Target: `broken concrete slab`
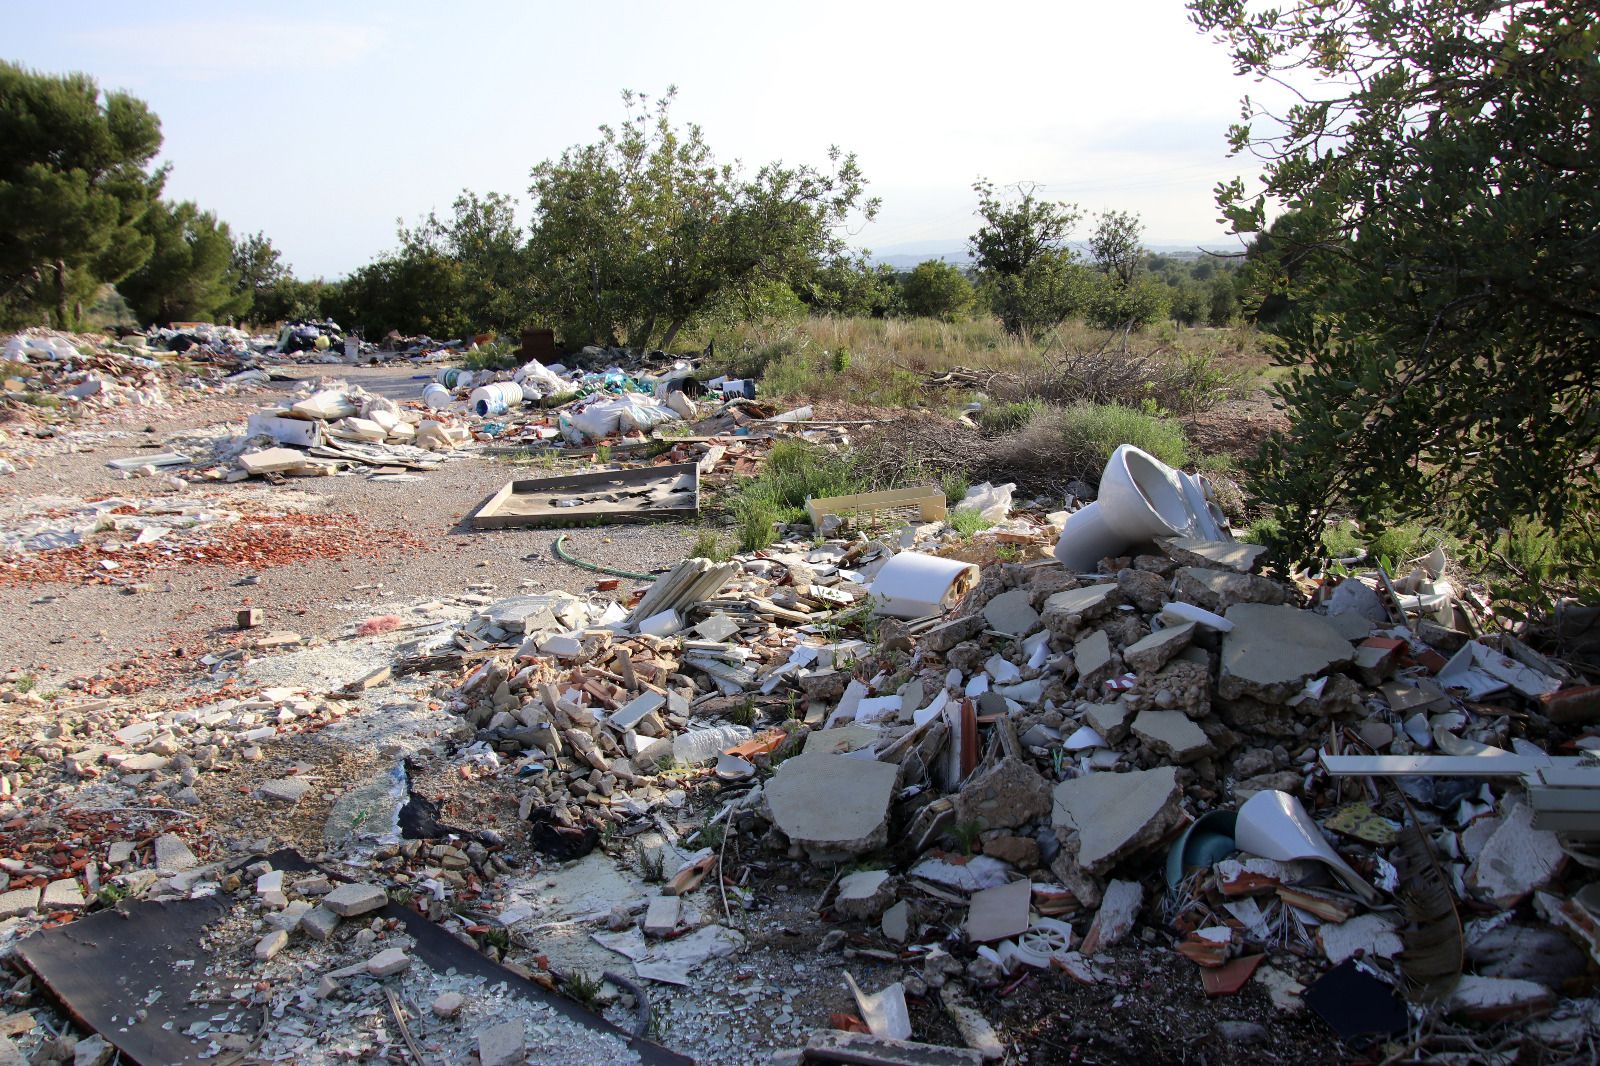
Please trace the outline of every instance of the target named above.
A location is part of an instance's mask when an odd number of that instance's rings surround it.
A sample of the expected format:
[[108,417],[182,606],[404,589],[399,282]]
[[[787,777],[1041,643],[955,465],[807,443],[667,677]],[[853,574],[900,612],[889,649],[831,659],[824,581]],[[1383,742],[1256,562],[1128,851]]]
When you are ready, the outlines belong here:
[[520,1019],[500,1023],[480,1031],[477,1035],[479,1066],[521,1066],[525,1063],[527,1054],[524,1024]]
[[667,936],[675,931],[682,917],[682,899],[678,896],[658,896],[650,898],[642,926],[646,935],[661,937]]
[[279,447],[244,453],[239,456],[238,461],[241,467],[252,476],[268,473],[297,470],[306,463],[306,453],[295,449]]
[[1096,630],[1076,642],[1074,646],[1074,665],[1083,684],[1092,686],[1103,680],[1112,664],[1112,656],[1108,635],[1102,630]]
[[44,889],[38,909],[46,913],[81,910],[86,904],[84,895],[78,881],[74,878],[69,877],[50,882]]
[[1484,931],[1470,930],[1465,938],[1466,955],[1473,971],[1482,976],[1536,981],[1559,991],[1567,981],[1581,977],[1587,969],[1587,956],[1582,948],[1561,931],[1547,926],[1508,924]]
[[876,916],[885,910],[895,897],[891,875],[887,870],[864,870],[849,874],[840,879],[832,908],[844,917],[867,919]]
[[1052,820],[1062,839],[1064,857],[1072,844],[1070,858],[1088,874],[1098,876],[1109,871],[1120,859],[1160,840],[1182,820],[1183,813],[1179,803],[1182,794],[1175,767],[1163,767],[1126,773],[1094,773],[1060,783],[1054,790]]
[[37,912],[42,896],[42,889],[38,887],[15,889],[0,894],[0,920],[3,920]]
[[1485,844],[1466,874],[1466,883],[1469,890],[1503,908],[1512,907],[1530,893],[1545,886],[1559,873],[1565,862],[1565,854],[1555,833],[1533,828],[1533,813],[1528,804],[1517,802]]
[[960,823],[976,823],[982,830],[1019,827],[1045,815],[1051,808],[1050,784],[1025,760],[1016,756],[1007,756],[989,768],[969,779],[954,798],[956,820]]
[[1176,576],[1174,586],[1177,598],[1210,611],[1225,614],[1234,605],[1250,603],[1275,605],[1284,603],[1287,597],[1285,587],[1269,578],[1204,567],[1191,566],[1180,569]]
[[909,904],[903,900],[896,903],[883,912],[881,923],[881,930],[884,936],[898,943],[904,943],[909,936]]
[[1029,909],[1031,898],[1031,882],[1026,878],[1004,885],[979,891],[971,897],[964,929],[968,942],[982,943],[1009,938],[1024,932],[1029,926]]
[[314,940],[326,941],[337,928],[341,920],[338,914],[324,906],[319,906],[306,913],[301,920],[299,928]]
[[1147,710],[1139,713],[1131,725],[1133,733],[1160,753],[1167,756],[1180,765],[1197,760],[1214,752],[1215,748],[1203,730],[1183,712]]
[[1325,617],[1289,606],[1246,603],[1229,607],[1225,618],[1235,626],[1223,639],[1217,691],[1225,700],[1250,696],[1268,703],[1283,704],[1302,690],[1308,681],[1334,667],[1352,661],[1354,648]]
[[382,887],[370,884],[352,883],[340,885],[324,897],[322,906],[340,917],[351,917],[382,908],[388,901],[387,895]]
[[888,808],[899,773],[896,765],[841,755],[804,753],[784,761],[764,789],[764,799],[778,828],[817,860],[837,859],[867,852],[887,843]]
[[295,804],[311,790],[311,782],[297,776],[266,781],[258,786],[258,791],[263,799],[273,802]]
[[254,958],[263,962],[272,959],[288,944],[289,936],[286,930],[276,929],[269,932],[258,940],[253,949]]
[[1158,671],[1187,646],[1196,628],[1193,622],[1154,631],[1123,650],[1123,658],[1130,669],[1147,674]]
[[182,872],[194,868],[200,862],[180,837],[173,834],[163,834],[156,837],[153,844],[155,866],[158,872],[165,874]]
[[1157,542],[1165,554],[1175,562],[1187,566],[1221,568],[1244,574],[1252,573],[1267,550],[1264,546],[1241,542],[1204,540],[1192,538],[1170,538]]
[[1014,637],[1024,637],[1040,623],[1040,614],[1032,608],[1028,590],[1016,589],[997,595],[984,606],[983,615],[989,629]]
[[1132,711],[1126,704],[1092,704],[1085,708],[1084,713],[1085,722],[1104,738],[1110,744],[1117,744],[1127,735]]
[[1083,956],[1092,956],[1099,950],[1113,946],[1125,938],[1132,929],[1143,903],[1144,895],[1143,886],[1137,881],[1114,880],[1107,886],[1098,910],[1078,950]]
[[384,949],[366,962],[366,971],[371,976],[379,978],[390,976],[408,969],[411,963],[411,958],[405,951],[397,947]]
[[1046,600],[1042,614],[1046,626],[1059,636],[1071,639],[1085,623],[1108,614],[1122,602],[1122,595],[1114,583],[1101,583],[1055,593]]

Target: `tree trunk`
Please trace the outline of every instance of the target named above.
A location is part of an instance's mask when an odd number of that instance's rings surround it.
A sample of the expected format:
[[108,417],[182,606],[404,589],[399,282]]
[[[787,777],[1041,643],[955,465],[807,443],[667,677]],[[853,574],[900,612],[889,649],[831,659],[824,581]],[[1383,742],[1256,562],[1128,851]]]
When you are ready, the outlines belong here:
[[629,348],[642,352],[647,350],[651,338],[654,332],[657,318],[653,313],[643,324],[637,327],[629,336]]
[[669,326],[661,341],[660,349],[670,354],[670,348],[676,336],[686,322],[680,318],[673,321]]
[[55,328],[62,330],[68,330],[68,319],[66,267],[63,259],[57,259],[54,264],[55,300]]

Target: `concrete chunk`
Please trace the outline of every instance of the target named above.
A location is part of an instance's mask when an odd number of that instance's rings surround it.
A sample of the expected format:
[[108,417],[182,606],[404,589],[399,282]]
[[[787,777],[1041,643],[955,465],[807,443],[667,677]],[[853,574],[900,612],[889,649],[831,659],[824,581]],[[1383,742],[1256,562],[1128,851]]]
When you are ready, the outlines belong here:
[[181,838],[173,834],[164,834],[155,838],[153,843],[155,864],[158,872],[165,874],[181,872],[191,869],[198,865],[198,860]]
[[[1127,773],[1095,773],[1063,782],[1055,788],[1052,820],[1061,835],[1075,837],[1071,858],[1087,873],[1097,876],[1108,871],[1124,857],[1161,839],[1182,817],[1176,767],[1163,767]],[[1068,850],[1068,840],[1062,840],[1064,855]]]
[[849,874],[841,879],[832,905],[834,910],[845,917],[865,919],[881,914],[894,898],[893,886],[889,872],[884,870],[864,870]]
[[1104,631],[1096,630],[1076,642],[1074,649],[1074,664],[1080,678],[1084,684],[1093,685],[1104,679],[1104,674],[1111,663],[1112,657],[1108,635]]
[[40,904],[40,910],[49,913],[81,910],[85,905],[85,898],[78,882],[75,878],[64,878],[49,883],[44,889]]
[[353,883],[340,885],[324,898],[322,906],[340,917],[350,917],[382,908],[388,902],[386,892],[379,886],[368,884]]
[[863,1033],[821,1028],[808,1037],[807,1049],[818,1051],[822,1061],[859,1063],[871,1066],[981,1066],[984,1057],[976,1050],[895,1040]]
[[285,930],[276,929],[269,932],[258,941],[254,947],[254,955],[257,960],[264,961],[272,959],[288,944],[289,935]]
[[1217,691],[1225,700],[1251,696],[1271,704],[1284,704],[1304,687],[1306,682],[1333,667],[1351,662],[1354,648],[1323,616],[1284,605],[1240,604],[1227,609],[1226,618],[1235,628],[1224,637]]
[[522,1066],[527,1056],[523,1022],[518,1019],[497,1024],[478,1033],[477,1037],[479,1066]]
[[318,906],[305,915],[301,920],[299,927],[311,938],[320,941],[326,941],[337,928],[341,920],[339,915],[324,906]]
[[1234,605],[1243,603],[1282,604],[1286,599],[1286,592],[1283,586],[1270,578],[1202,567],[1181,568],[1176,577],[1174,586],[1177,598],[1210,611],[1224,613]]
[[43,891],[39,888],[35,888],[15,889],[0,894],[0,920],[7,919],[37,912]]
[[1092,956],[1098,951],[1115,945],[1125,938],[1132,929],[1143,903],[1144,893],[1142,885],[1137,881],[1114,880],[1108,885],[1099,908],[1078,951],[1085,956]]
[[676,930],[682,915],[682,902],[679,896],[657,896],[650,898],[644,920],[644,932],[651,936],[667,936]]
[[411,963],[411,957],[401,948],[388,948],[369,959],[365,966],[369,975],[379,978],[390,976],[408,969]]
[[1153,673],[1159,670],[1188,644],[1196,627],[1192,622],[1155,631],[1126,648],[1122,654],[1129,668],[1142,673]]
[[1029,592],[1018,589],[1003,593],[990,600],[983,610],[983,616],[989,628],[1014,637],[1022,637],[1031,632],[1039,624],[1040,616],[1031,605]]
[[1182,712],[1147,710],[1139,713],[1132,723],[1133,733],[1160,752],[1180,764],[1191,762],[1212,753],[1215,749],[1204,731]]
[[1087,707],[1084,713],[1085,722],[1105,739],[1110,744],[1117,744],[1128,734],[1131,709],[1126,704],[1094,704]]
[[1015,756],[1008,756],[964,783],[960,792],[955,798],[955,814],[957,823],[977,822],[982,829],[1012,828],[1023,825],[1047,814],[1051,807],[1049,784],[1029,763]]
[[273,802],[295,804],[311,790],[311,783],[298,776],[267,781],[258,786],[258,791],[263,799]]
[[833,754],[803,754],[785,760],[765,788],[765,798],[778,829],[820,861],[868,852],[887,843],[889,805],[898,776],[897,765]]
[[1181,565],[1221,568],[1243,574],[1253,572],[1266,550],[1264,546],[1240,542],[1212,541],[1190,538],[1170,538],[1158,542],[1167,556]]

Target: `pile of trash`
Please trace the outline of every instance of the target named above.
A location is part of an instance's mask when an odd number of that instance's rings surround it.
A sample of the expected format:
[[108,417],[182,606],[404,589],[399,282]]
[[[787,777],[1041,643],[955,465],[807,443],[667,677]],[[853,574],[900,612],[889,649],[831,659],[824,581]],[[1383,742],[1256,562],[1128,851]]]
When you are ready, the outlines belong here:
[[[1308,588],[1257,573],[1261,547],[1193,536],[1122,540],[1135,553],[1101,560],[1096,573],[1065,567],[1036,546],[1031,559],[979,568],[859,534],[819,544],[793,541],[722,565],[694,559],[656,580],[629,612],[562,597],[525,597],[490,606],[458,636],[463,651],[502,647],[451,690],[449,704],[514,771],[533,840],[562,860],[586,853],[602,836],[680,802],[684,776],[708,775],[732,795],[715,815],[752,850],[820,864],[855,863],[828,901],[833,916],[907,960],[907,981],[860,1000],[873,1036],[906,1040],[904,991],[959,973],[976,989],[994,988],[1037,966],[1087,984],[1115,980],[1104,954],[1135,931],[1191,960],[1208,995],[1232,995],[1254,978],[1290,1009],[1308,1006],[1352,1044],[1398,1036],[1411,1024],[1406,1003],[1430,1003],[1452,1021],[1482,1022],[1549,1012],[1600,957],[1600,894],[1587,885],[1600,829],[1600,689],[1507,635],[1473,636],[1435,556],[1397,580],[1379,570]],[[1531,1032],[1559,1046],[1592,1035],[1593,1019],[1571,1008]],[[716,855],[703,855],[697,877],[719,870]]]
[[158,407],[167,404],[167,387],[171,384],[159,362],[131,352],[116,352],[100,337],[36,329],[11,336],[3,347],[5,399],[18,403],[31,402],[28,398],[42,396],[85,410],[101,410],[127,405]]

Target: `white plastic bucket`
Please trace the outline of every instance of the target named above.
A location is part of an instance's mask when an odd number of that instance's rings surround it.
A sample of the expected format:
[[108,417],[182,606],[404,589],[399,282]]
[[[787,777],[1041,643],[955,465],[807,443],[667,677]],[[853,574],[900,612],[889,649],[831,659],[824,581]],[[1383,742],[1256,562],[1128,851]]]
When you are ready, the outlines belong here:
[[452,397],[450,390],[443,385],[436,383],[430,383],[423,388],[422,399],[425,405],[432,410],[443,410],[450,404]]

